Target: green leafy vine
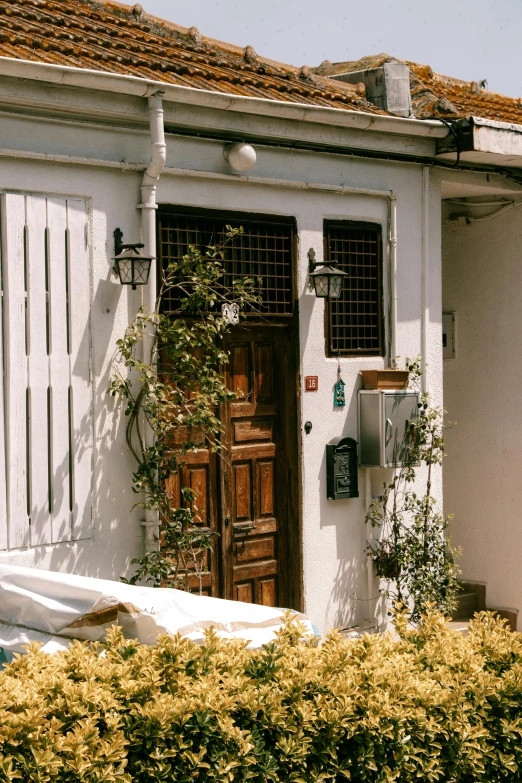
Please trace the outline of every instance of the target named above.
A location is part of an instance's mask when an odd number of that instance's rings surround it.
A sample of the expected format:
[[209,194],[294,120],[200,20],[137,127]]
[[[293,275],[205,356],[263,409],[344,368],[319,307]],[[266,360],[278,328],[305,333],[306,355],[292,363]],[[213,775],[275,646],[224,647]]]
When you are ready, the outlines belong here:
[[[228,354],[223,348],[223,339],[231,327],[220,311],[223,304],[237,303],[240,314],[260,302],[258,291],[259,281],[253,278],[234,278],[228,284],[224,264],[226,248],[243,229],[227,226],[223,242],[203,249],[191,245],[181,260],[172,262],[163,270],[155,310],[148,314],[142,307],[126,329],[123,338],[117,341],[117,353],[108,392],[122,403],[127,420],[126,442],[137,464],[132,480],[132,491],[142,498],[133,506],[156,513],[161,523],[161,544],[131,562],[138,567],[130,578],[122,577],[123,581],[133,584],[141,583],[189,589],[191,575],[199,579],[200,592],[208,554],[216,534],[200,523],[194,490],[182,485],[181,474],[188,454],[205,448],[215,453],[221,450],[220,438],[221,430],[220,408],[237,396],[227,389],[224,378],[224,367],[228,361]],[[179,481],[179,491],[174,493],[172,483],[176,476]],[[174,302],[174,310],[166,309]]]

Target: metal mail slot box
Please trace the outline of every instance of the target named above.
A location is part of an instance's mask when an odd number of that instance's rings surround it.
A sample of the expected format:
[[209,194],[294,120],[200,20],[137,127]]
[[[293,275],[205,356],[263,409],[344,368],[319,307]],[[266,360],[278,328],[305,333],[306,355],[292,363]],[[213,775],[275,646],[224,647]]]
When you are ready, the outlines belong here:
[[359,497],[358,482],[357,442],[351,438],[342,436],[333,439],[326,447],[327,491],[327,499],[332,500],[339,500]]
[[401,391],[377,390],[360,390],[359,398],[358,433],[360,466],[371,468],[401,467],[408,455],[405,437],[409,422],[418,418],[419,392],[408,390]]

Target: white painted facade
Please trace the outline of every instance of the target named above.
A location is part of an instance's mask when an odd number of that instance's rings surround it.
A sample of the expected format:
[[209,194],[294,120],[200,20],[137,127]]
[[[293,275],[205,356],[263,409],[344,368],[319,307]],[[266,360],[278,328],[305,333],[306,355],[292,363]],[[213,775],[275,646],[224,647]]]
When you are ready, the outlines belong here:
[[[369,580],[366,569],[365,471],[359,471],[360,498],[338,502],[326,500],[325,445],[338,434],[357,438],[357,392],[361,385],[359,370],[385,366],[388,358],[340,359],[347,400],[346,408],[333,408],[333,386],[337,378],[337,359],[325,357],[323,303],[308,291],[308,249],[314,247],[318,260],[322,260],[324,219],[363,220],[380,223],[383,229],[385,312],[389,314],[389,272],[386,242],[389,231],[388,192],[395,194],[397,209],[397,307],[396,352],[402,359],[424,353],[428,366],[427,381],[436,403],[442,403],[440,197],[440,175],[419,163],[395,162],[340,154],[344,148],[374,148],[429,157],[435,154],[435,141],[423,137],[347,127],[255,115],[236,109],[232,112],[164,100],[166,127],[183,127],[186,135],[167,134],[167,165],[158,183],[157,203],[295,217],[298,234],[298,290],[301,392],[299,422],[312,421],[312,433],[301,435],[300,475],[302,550],[292,555],[302,558],[304,610],[320,629],[369,623],[382,608],[375,599],[377,585]],[[125,443],[125,417],[107,393],[115,344],[142,301],[143,291],[124,289],[112,275],[113,229],[121,227],[126,241],[138,241],[140,228],[139,201],[142,172],[150,158],[146,98],[5,78],[0,83],[1,116],[0,191],[86,199],[88,206],[90,286],[83,294],[91,303],[91,336],[94,427],[92,536],[86,540],[0,551],[0,562],[116,579],[129,572],[130,560],[142,552],[141,512],[131,509],[135,499],[130,488],[133,462]],[[196,129],[211,127],[246,135],[256,147],[257,163],[247,176],[236,176],[223,157],[223,141],[196,139]],[[284,145],[291,136],[330,147],[329,152],[297,150]],[[303,387],[305,375],[318,375],[320,391],[306,394]],[[376,495],[385,476],[382,471],[371,471],[368,486]],[[384,192],[380,195],[348,192],[349,188]],[[441,475],[436,475],[436,493],[442,498]],[[274,142],[274,146],[262,145],[261,138]]]
[[[522,535],[521,531],[522,407],[520,390],[522,385],[522,364],[520,360],[520,314],[522,310],[522,266],[520,260],[522,237],[522,208],[521,204],[496,217],[455,228],[443,223],[443,310],[455,312],[456,337],[455,358],[444,361],[444,399],[448,422],[457,422],[447,433],[447,458],[444,470],[444,500],[446,512],[456,514],[450,528],[453,543],[462,548],[461,570],[466,580],[486,583],[488,607],[522,610]],[[495,200],[521,201],[522,186],[483,174],[474,174],[449,183],[446,196],[486,201],[490,205],[470,207],[450,201],[444,201],[443,216],[465,214],[479,218],[496,212]]]

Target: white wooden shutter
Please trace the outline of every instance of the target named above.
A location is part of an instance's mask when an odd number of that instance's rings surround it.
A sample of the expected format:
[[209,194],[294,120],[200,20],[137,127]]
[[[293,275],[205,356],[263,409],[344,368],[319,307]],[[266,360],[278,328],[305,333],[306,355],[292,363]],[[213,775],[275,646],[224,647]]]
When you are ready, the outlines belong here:
[[2,309],[0,347],[4,354],[4,383],[0,393],[0,548],[8,549],[89,538],[91,534],[93,424],[90,373],[90,275],[87,242],[87,205],[85,201],[5,193],[1,202],[2,270]]
[[29,528],[29,518],[27,513],[26,426],[27,364],[25,352],[25,299],[24,280],[25,200],[23,196],[7,194],[3,197],[5,218],[3,222],[2,239],[3,251],[2,255],[4,302],[4,377],[5,395],[4,402],[6,470],[7,544],[9,548],[26,546],[30,543]]

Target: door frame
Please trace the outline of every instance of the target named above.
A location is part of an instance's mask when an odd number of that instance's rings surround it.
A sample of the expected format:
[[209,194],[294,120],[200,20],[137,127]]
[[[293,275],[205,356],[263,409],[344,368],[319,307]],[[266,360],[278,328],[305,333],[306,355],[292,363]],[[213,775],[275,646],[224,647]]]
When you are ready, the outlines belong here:
[[[303,548],[302,518],[303,514],[302,465],[301,381],[300,360],[300,344],[297,288],[298,234],[296,216],[221,209],[205,208],[163,203],[159,204],[156,223],[158,283],[161,279],[162,251],[160,228],[162,215],[192,215],[204,218],[219,218],[280,224],[286,223],[292,226],[291,263],[291,279],[293,311],[291,315],[247,315],[245,320],[250,326],[288,329],[291,336],[291,350],[289,354],[292,364],[293,381],[289,374],[285,389],[285,425],[286,458],[291,470],[290,490],[287,494],[286,565],[286,580],[288,608],[304,612]],[[218,583],[221,594],[224,588],[220,555],[215,569],[211,576],[213,590]],[[217,463],[214,469],[217,473],[215,504],[219,514],[222,507],[220,468]],[[210,458],[219,461],[214,454]]]

